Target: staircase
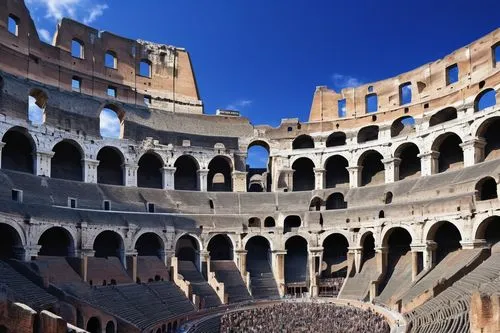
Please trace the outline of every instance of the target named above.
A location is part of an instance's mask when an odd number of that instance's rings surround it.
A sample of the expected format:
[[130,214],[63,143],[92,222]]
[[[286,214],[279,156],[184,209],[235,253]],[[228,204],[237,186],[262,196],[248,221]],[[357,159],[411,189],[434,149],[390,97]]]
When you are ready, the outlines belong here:
[[247,270],[249,271],[250,275],[251,286],[252,296],[257,299],[274,298],[279,298],[279,293],[277,285],[273,275],[271,267],[267,260],[252,259],[247,261]]
[[221,302],[215,291],[213,289],[203,277],[201,273],[197,270],[193,262],[189,261],[178,261],[178,271],[184,278],[184,280],[189,281],[192,287],[192,292],[198,296],[199,296],[204,308],[215,307],[221,305]]

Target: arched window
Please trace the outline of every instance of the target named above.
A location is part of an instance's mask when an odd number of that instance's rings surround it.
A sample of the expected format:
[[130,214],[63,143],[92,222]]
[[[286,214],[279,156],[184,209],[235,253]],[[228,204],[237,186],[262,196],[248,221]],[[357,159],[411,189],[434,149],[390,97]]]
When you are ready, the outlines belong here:
[[375,125],[371,125],[363,128],[359,130],[357,138],[358,143],[363,143],[369,141],[377,140],[378,138],[379,131],[379,127]]
[[81,41],[77,39],[73,39],[71,45],[71,55],[76,58],[83,59],[84,59],[84,43]]
[[391,204],[393,199],[393,193],[389,191],[389,193],[388,191],[385,195],[384,201],[384,204]]
[[270,170],[272,169],[271,160],[269,157],[269,146],[264,141],[254,141],[249,145],[246,163],[248,191],[251,192],[270,192],[271,188],[271,174]]
[[93,246],[93,250],[95,251],[95,257],[100,258],[116,257],[121,258],[124,247],[122,237],[117,233],[113,231],[107,230],[102,232],[95,238]]
[[315,197],[311,200],[309,210],[312,211],[320,211],[321,209],[322,204],[323,206],[323,201],[319,197]]
[[163,174],[162,172],[163,164],[162,160],[155,154],[151,153],[145,153],[140,159],[138,163],[137,178],[137,187],[154,188],[162,188],[162,184]]
[[294,215],[290,215],[292,216],[287,216],[284,221],[284,233],[290,232],[295,229],[298,229],[301,225],[301,220],[300,216]]
[[292,149],[307,149],[314,148],[314,143],[313,139],[309,135],[303,134],[294,139],[293,143],[292,144]]
[[400,159],[399,170],[399,179],[396,180],[402,180],[406,178],[415,177],[421,175],[421,162],[419,156],[420,152],[416,144],[409,142],[407,142],[400,145],[397,149],[394,154],[395,157]]
[[430,117],[429,124],[430,127],[449,121],[457,118],[457,112],[456,108],[450,107],[444,109],[439,111]]
[[208,166],[209,171],[207,176],[208,180],[208,191],[222,191],[228,192],[232,191],[232,181],[231,177],[232,167],[230,160],[225,157],[221,156],[215,156],[210,162]]
[[376,151],[371,150],[364,153],[363,154],[358,161],[358,165],[363,167],[362,169],[361,186],[379,184],[384,183],[385,179],[385,171],[384,166],[382,162],[382,155]]
[[34,170],[34,162],[33,157],[35,150],[35,146],[32,138],[26,129],[22,128],[15,128],[6,132],[1,140],[5,145],[2,150],[2,158],[1,160],[3,169],[13,170],[32,174]]
[[144,77],[151,78],[152,74],[152,65],[150,61],[148,60],[141,60],[139,66],[139,75]]
[[325,185],[326,188],[333,188],[341,186],[349,186],[349,174],[347,169],[348,165],[347,159],[339,155],[335,155],[330,157],[326,160],[325,167],[325,174],[326,178]]
[[41,247],[38,254],[42,256],[57,256],[66,257],[74,255],[74,242],[72,237],[70,233],[65,229],[61,227],[52,227],[44,232],[39,239],[38,243]]
[[114,105],[108,105],[103,108],[100,114],[100,133],[102,137],[107,138],[111,138],[118,139],[123,137],[123,119],[124,113]]
[[273,227],[275,227],[275,222],[274,218],[269,216],[268,218],[267,216],[264,222],[264,227],[268,228]]
[[114,185],[123,185],[123,172],[122,167],[123,161],[123,157],[120,152],[116,149],[112,147],[103,147],[97,155],[97,159],[99,162],[97,169],[97,181],[98,183]]
[[485,140],[486,142],[482,156],[485,161],[496,159],[500,157],[500,131],[497,130],[500,128],[500,117],[491,117],[482,123],[477,132],[476,136]]
[[196,160],[192,156],[188,155],[182,155],[175,161],[174,166],[176,168],[174,176],[174,188],[177,190],[187,190],[194,191],[198,190],[198,179],[197,172],[199,168]]
[[347,207],[347,203],[344,198],[344,195],[341,193],[331,193],[327,199],[326,204],[326,210],[346,209]]
[[28,100],[28,119],[32,124],[37,125],[43,124],[45,121],[45,109],[47,104],[48,98],[44,92],[39,89],[33,89],[30,93]]
[[218,234],[211,238],[208,244],[207,249],[209,252],[211,260],[233,260],[233,245],[228,235],[222,234]]
[[330,134],[326,142],[326,147],[330,147],[341,146],[346,144],[346,134],[343,132],[335,132],[331,134]]
[[458,135],[451,133],[445,133],[436,138],[432,146],[432,150],[439,152],[438,165],[438,172],[442,172],[463,167],[463,151],[460,145],[462,141]]
[[377,112],[378,110],[378,98],[377,94],[373,93],[365,96],[365,101],[366,113],[370,113]]
[[314,163],[309,159],[304,157],[298,159],[293,163],[292,168],[294,170],[293,177],[293,191],[307,191],[315,189],[315,184]]
[[20,22],[19,18],[12,14],[11,13],[8,17],[8,31],[15,36],[18,36],[19,34],[19,22]]
[[248,226],[251,227],[259,228],[261,227],[261,223],[260,219],[256,217],[253,217],[248,220]]
[[474,102],[474,110],[477,112],[496,105],[496,94],[495,90],[490,88],[490,89],[483,90],[481,93],[479,93]]
[[482,179],[476,184],[476,197],[478,201],[495,199],[498,198],[497,191],[497,184],[494,178],[490,177],[486,177]]
[[413,117],[409,116],[404,116],[402,117],[397,119],[392,123],[391,128],[391,137],[395,137],[401,135],[407,135],[411,133],[415,132],[415,120]]
[[408,104],[412,102],[412,89],[411,82],[407,82],[402,84],[399,86],[399,95],[400,105],[403,105]]
[[81,148],[71,141],[62,141],[55,145],[53,149],[54,155],[51,160],[51,177],[55,178],[78,181],[83,181],[82,158]]
[[105,66],[106,68],[115,69],[117,68],[117,57],[115,52],[113,51],[107,51],[105,54]]

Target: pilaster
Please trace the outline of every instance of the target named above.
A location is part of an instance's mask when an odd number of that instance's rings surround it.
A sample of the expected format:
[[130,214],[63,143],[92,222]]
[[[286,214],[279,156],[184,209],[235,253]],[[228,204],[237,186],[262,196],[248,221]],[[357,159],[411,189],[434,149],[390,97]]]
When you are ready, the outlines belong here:
[[209,170],[207,169],[201,169],[197,171],[198,179],[198,187],[200,191],[205,192],[207,191],[208,181],[208,174]]
[[438,160],[440,153],[436,151],[429,151],[431,152],[422,153],[416,156],[421,159],[421,175],[424,176],[429,176],[438,173]]
[[51,151],[37,151],[36,154],[36,163],[35,168],[37,177],[38,176],[43,176],[50,177],[51,175],[51,160],[55,153]]
[[346,169],[348,170],[349,174],[350,188],[356,188],[360,186],[361,184],[361,179],[363,166],[353,166],[351,167],[347,167]]
[[97,177],[97,169],[100,162],[99,160],[89,159],[83,159],[81,160],[83,171],[83,181],[87,183],[97,183],[98,178]]
[[125,186],[133,187],[137,187],[137,175],[138,165],[129,163],[126,163],[122,165],[122,166],[124,178],[123,182]]
[[162,169],[161,167],[162,177],[162,185],[163,189],[170,190],[174,190],[175,188],[175,174],[176,168],[174,167],[163,167]]
[[399,167],[401,162],[401,158],[386,158],[388,159],[383,159],[382,162],[384,164],[385,170],[385,183],[392,183],[398,180],[399,180]]
[[323,168],[316,168],[314,169],[315,177],[315,189],[317,190],[321,190],[325,188],[325,178],[326,170]]

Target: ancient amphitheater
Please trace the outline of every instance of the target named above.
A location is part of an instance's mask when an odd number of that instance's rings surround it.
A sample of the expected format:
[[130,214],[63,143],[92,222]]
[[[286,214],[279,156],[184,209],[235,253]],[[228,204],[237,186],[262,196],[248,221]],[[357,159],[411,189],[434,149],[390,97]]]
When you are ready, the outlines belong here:
[[[205,115],[189,54],[185,49],[124,38],[65,18],[59,25],[52,45],[41,42],[23,0],[0,1],[0,184],[0,332],[148,332],[218,332],[223,312],[254,311],[279,302],[302,312],[299,304],[335,303],[339,312],[379,314],[391,327],[391,332],[500,332],[500,242],[500,203],[498,196],[500,174],[500,28],[439,60],[393,78],[336,92],[325,87],[316,87],[308,123],[284,118],[279,127],[251,125],[248,119],[231,114]],[[268,169],[249,168],[246,163],[248,148],[258,145],[269,151]],[[119,138],[104,138],[101,134],[101,111],[118,117]]]

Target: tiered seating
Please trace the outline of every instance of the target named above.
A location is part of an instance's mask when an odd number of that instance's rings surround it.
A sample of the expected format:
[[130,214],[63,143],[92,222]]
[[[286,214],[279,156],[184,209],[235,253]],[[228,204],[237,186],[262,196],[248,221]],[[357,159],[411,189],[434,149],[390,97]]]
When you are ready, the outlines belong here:
[[142,282],[151,281],[161,281],[159,280],[168,281],[169,279],[169,272],[167,268],[163,262],[158,257],[154,256],[137,256],[137,276]]
[[176,316],[184,314],[190,312],[194,310],[193,304],[188,300],[184,294],[174,283],[170,282],[155,282],[145,285],[152,290],[168,307],[172,314]]
[[192,292],[201,298],[204,308],[214,307],[221,304],[221,302],[215,291],[213,289],[203,277],[200,272],[196,268],[192,261],[178,261],[178,267],[179,273],[183,276],[185,280],[190,282],[192,287]]
[[412,273],[412,256],[411,252],[407,252],[407,253],[399,258],[396,263],[392,263],[391,271],[387,272],[386,277],[385,285],[381,287],[381,294],[375,299],[379,302],[387,304],[390,304],[392,300],[397,298],[409,287],[411,283]]
[[220,331],[220,322],[221,316],[219,315],[204,321],[196,325],[190,332],[197,333],[219,333]]
[[229,260],[220,260],[216,261],[214,259],[211,263],[211,270],[215,273],[216,277],[219,282],[223,282],[225,286],[225,291],[228,295],[229,301],[231,303],[240,302],[248,300],[252,298],[249,293],[247,288],[241,276],[240,272],[233,261]]
[[271,267],[268,261],[264,259],[258,260],[260,259],[247,259],[247,269],[250,274],[250,284],[253,297],[258,299],[265,298],[272,298],[279,297],[279,293],[276,282],[273,275]]
[[41,287],[40,287],[13,268],[8,262],[0,261],[0,286],[2,285],[7,286],[8,294],[12,296],[15,301],[23,303],[37,310],[47,309],[53,306],[58,300]]
[[35,261],[31,262],[31,266],[45,279],[46,279],[51,283],[57,285],[68,283],[73,283],[83,281],[78,273],[74,271],[70,264],[68,263],[67,259],[63,257],[47,256],[38,256]]
[[348,277],[339,295],[339,298],[355,299],[360,300],[365,300],[367,297],[369,292],[370,282],[376,279],[378,274],[376,267],[376,261],[375,257],[374,257],[367,260],[363,265],[361,270],[362,271],[351,277]]
[[107,284],[111,284],[113,279],[117,284],[124,283],[130,283],[135,282],[128,275],[120,261],[117,257],[102,258],[92,257],[88,257],[88,267],[87,280],[92,282],[93,285],[103,285],[105,280]]
[[401,298],[403,306],[407,304],[428,290],[434,287],[437,282],[444,282],[451,278],[466,267],[474,263],[481,253],[482,249],[475,249],[471,250],[458,250],[448,254],[448,255],[425,276],[405,292]]
[[435,297],[412,311],[405,314],[409,324],[413,327],[412,332],[417,333],[446,332],[455,333],[466,333],[470,332],[469,314],[471,297],[473,292],[478,289],[490,295],[500,290],[500,253],[493,253],[490,257],[471,272]]

